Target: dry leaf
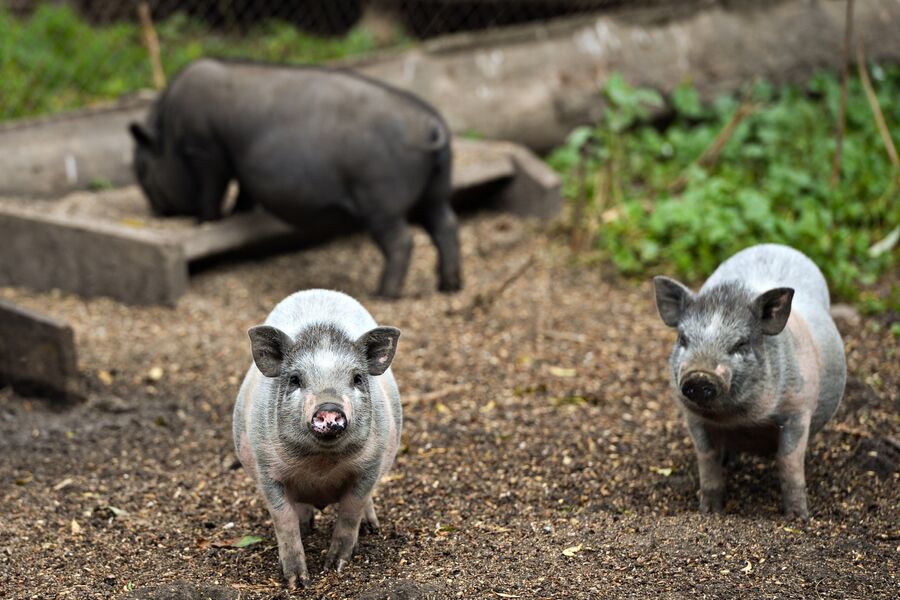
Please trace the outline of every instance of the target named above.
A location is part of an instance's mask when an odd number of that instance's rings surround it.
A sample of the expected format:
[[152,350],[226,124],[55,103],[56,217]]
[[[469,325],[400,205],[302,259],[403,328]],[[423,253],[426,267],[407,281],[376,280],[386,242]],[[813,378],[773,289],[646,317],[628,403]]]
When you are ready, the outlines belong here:
[[232,546],[238,548],[244,548],[258,543],[264,541],[264,538],[250,535],[246,535],[238,540],[232,543]]
[[583,545],[581,544],[575,546],[569,547],[563,550],[563,555],[569,557],[573,557],[583,549]]
[[568,368],[555,366],[551,366],[549,369],[550,374],[559,377],[564,378],[568,378],[576,376],[577,372],[575,368]]
[[75,519],[72,519],[71,524],[71,530],[72,534],[77,535],[79,535],[82,531],[82,529]]
[[129,227],[136,228],[142,228],[146,227],[146,223],[141,219],[133,217],[127,217],[120,219],[120,223]]
[[101,382],[107,385],[111,385],[113,382],[113,377],[108,371],[104,370],[99,370],[97,375]]
[[619,219],[620,213],[617,208],[611,208],[606,210],[601,214],[601,218],[604,223],[610,223],[615,221]]
[[794,534],[799,534],[804,533],[800,530],[785,526],[783,529],[786,532]]

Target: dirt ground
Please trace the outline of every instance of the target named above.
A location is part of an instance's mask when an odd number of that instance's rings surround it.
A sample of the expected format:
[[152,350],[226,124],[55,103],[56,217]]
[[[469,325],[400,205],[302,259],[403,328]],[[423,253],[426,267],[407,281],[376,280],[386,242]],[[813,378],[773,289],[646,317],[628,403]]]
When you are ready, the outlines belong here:
[[[702,516],[696,510],[697,475],[693,449],[667,390],[666,359],[674,337],[655,314],[650,285],[617,281],[600,266],[577,264],[546,228],[500,215],[477,215],[462,224],[466,290],[452,297],[434,293],[434,250],[419,232],[405,299],[391,303],[371,297],[382,260],[368,238],[356,236],[308,251],[220,264],[198,273],[176,309],[125,306],[112,301],[0,288],[0,297],[67,319],[75,329],[88,401],[68,409],[0,392],[0,598],[440,598],[755,597],[896,598],[900,592],[900,420],[900,362],[888,315],[843,326],[851,378],[838,415],[814,438],[807,460],[811,522],[788,522],[778,513],[778,488],[771,459],[746,458],[730,474],[726,516]],[[246,332],[289,292],[308,287],[338,288],[360,298],[380,322],[403,329],[394,369],[403,397],[405,423],[401,456],[375,496],[382,532],[362,537],[356,556],[342,575],[319,574],[334,517],[330,508],[317,518],[317,531],[305,539],[313,586],[290,594],[282,588],[272,525],[249,477],[232,467],[231,410],[239,382],[251,360]],[[468,310],[479,296],[495,290],[531,256],[535,261],[489,309]],[[264,540],[240,549],[233,543],[247,534]]]

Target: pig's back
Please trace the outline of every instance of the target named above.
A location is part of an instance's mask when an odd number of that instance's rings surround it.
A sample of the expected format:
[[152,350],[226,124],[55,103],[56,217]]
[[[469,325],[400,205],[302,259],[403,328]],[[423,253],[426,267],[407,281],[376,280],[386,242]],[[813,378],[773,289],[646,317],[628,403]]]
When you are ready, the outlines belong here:
[[759,293],[778,287],[789,287],[794,289],[795,293],[792,305],[804,313],[822,311],[827,314],[830,308],[829,292],[825,278],[814,262],[801,252],[791,247],[775,244],[760,244],[740,251],[724,262],[705,283],[702,291],[725,281],[741,281],[753,291]]
[[298,291],[283,300],[271,311],[264,324],[279,328],[293,338],[304,328],[315,323],[329,323],[344,329],[351,339],[355,339],[378,325],[367,310],[355,299],[341,292],[319,289]]

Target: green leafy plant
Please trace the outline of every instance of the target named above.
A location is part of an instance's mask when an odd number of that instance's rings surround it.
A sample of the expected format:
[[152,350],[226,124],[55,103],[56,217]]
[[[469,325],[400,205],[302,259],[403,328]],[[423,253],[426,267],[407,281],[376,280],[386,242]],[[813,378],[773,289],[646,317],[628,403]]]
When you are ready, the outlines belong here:
[[[126,22],[94,27],[85,22],[72,8],[64,4],[41,3],[30,17],[22,19],[16,17],[0,2],[0,70],[3,92],[0,96],[0,121],[79,107],[152,86],[151,69],[138,24]],[[295,63],[315,63],[369,53],[383,45],[402,46],[410,42],[400,31],[393,38],[381,43],[366,29],[358,26],[341,38],[321,38],[303,33],[287,23],[275,21],[261,23],[241,34],[212,31],[201,21],[178,14],[157,24],[164,70],[169,77],[191,61],[204,56],[231,56]]]
[[[663,100],[654,92],[631,87],[618,76],[611,77],[603,90],[607,108],[604,118],[593,127],[574,129],[565,144],[550,155],[549,163],[563,175],[565,195],[588,222],[574,225],[589,229],[592,254],[610,262],[626,276],[670,272],[695,282],[709,275],[721,261],[746,246],[769,241],[791,245],[806,253],[821,267],[836,295],[854,300],[862,286],[871,285],[897,255],[896,232],[900,224],[900,177],[887,158],[861,86],[851,81],[841,182],[833,188],[830,184],[839,85],[834,75],[818,74],[804,87],[775,87],[764,82],[754,83],[742,99],[726,95],[705,106],[694,88],[685,83],[668,98],[670,111],[664,127],[647,122],[649,108],[661,108]],[[872,68],[880,103],[889,124],[900,125],[900,67]]]

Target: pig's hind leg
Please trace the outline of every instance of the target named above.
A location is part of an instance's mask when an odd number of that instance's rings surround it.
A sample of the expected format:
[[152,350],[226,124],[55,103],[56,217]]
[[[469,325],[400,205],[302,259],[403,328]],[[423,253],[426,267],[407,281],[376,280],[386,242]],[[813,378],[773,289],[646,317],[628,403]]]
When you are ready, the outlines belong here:
[[367,506],[371,501],[371,492],[363,492],[361,496],[358,492],[351,491],[342,498],[339,504],[336,520],[329,549],[327,553],[324,566],[324,570],[333,569],[339,572],[349,561],[357,544],[360,526],[366,512]]
[[434,202],[425,208],[421,216],[421,222],[438,251],[438,263],[439,291],[446,292],[459,291],[462,287],[457,217],[445,199],[441,202]]
[[449,162],[437,166],[423,193],[414,212],[414,221],[421,223],[430,237],[438,252],[438,263],[439,291],[446,292],[459,291],[462,286],[457,218],[450,205],[450,197],[452,193]]
[[809,434],[810,414],[792,416],[779,421],[779,444],[776,456],[776,460],[781,488],[783,513],[789,518],[808,519],[808,509],[805,476],[805,457]]
[[377,533],[380,527],[378,519],[375,511],[373,499],[369,495],[365,508],[364,517],[361,523],[361,533]]
[[314,530],[315,520],[315,509],[312,505],[301,503],[294,503],[293,506],[295,513],[298,519],[301,535],[304,536],[311,534]]

